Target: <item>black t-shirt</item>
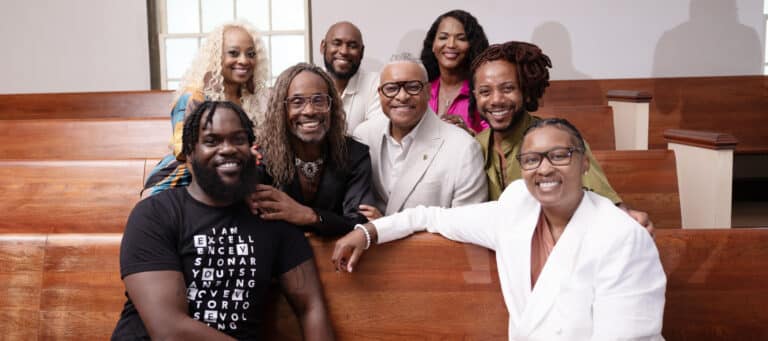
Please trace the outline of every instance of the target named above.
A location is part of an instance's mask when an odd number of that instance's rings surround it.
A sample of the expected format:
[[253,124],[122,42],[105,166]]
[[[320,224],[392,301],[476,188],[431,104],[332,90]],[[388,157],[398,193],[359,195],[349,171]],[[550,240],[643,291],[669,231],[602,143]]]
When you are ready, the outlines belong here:
[[[238,339],[244,340],[261,338],[263,302],[271,280],[292,269],[312,257],[312,251],[302,232],[294,226],[283,222],[263,220],[251,214],[243,202],[224,208],[208,206],[192,198],[186,188],[172,188],[139,202],[131,213],[122,240],[120,254],[121,277],[141,272],[171,270],[182,272],[186,286],[189,316]],[[131,340],[149,338],[146,329],[129,297],[111,338]]]

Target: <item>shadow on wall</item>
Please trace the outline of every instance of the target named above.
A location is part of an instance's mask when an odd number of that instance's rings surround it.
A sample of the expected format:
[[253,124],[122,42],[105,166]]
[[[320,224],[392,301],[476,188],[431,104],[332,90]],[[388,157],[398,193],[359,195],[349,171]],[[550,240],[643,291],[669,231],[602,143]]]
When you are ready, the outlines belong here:
[[404,52],[407,52],[411,54],[416,58],[420,57],[421,48],[424,38],[426,35],[426,31],[422,30],[411,30],[404,34],[394,50],[386,51],[386,60],[381,60],[373,58],[364,58],[362,64],[367,72],[368,71],[380,72],[383,67],[389,60],[389,56]]
[[576,69],[573,62],[571,37],[569,32],[564,25],[558,22],[551,21],[538,25],[533,31],[531,42],[539,46],[545,54],[551,58],[552,66],[550,73],[550,80],[577,80],[568,82],[567,89],[563,88],[556,83],[551,84],[550,88],[545,93],[542,105],[546,105],[547,99],[558,100],[567,96],[571,105],[582,105],[603,104],[604,94],[598,82],[592,81],[590,76]]
[[[761,45],[758,33],[751,27],[741,24],[738,20],[738,12],[735,0],[690,0],[690,20],[666,31],[657,44],[654,57],[652,74],[654,78],[729,75],[758,75],[763,73]],[[688,117],[683,94],[687,89],[666,87],[659,81],[653,91],[657,109],[664,114],[679,111],[679,117],[684,121]]]

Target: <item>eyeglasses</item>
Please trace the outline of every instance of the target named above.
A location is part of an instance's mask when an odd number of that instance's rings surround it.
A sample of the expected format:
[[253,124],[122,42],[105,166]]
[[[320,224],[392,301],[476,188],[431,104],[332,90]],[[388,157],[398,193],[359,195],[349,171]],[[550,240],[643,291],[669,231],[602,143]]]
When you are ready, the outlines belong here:
[[574,152],[579,152],[583,153],[583,150],[573,147],[557,147],[545,152],[533,152],[523,153],[516,156],[521,168],[524,170],[533,170],[538,168],[542,162],[544,158],[548,159],[550,163],[555,166],[565,166],[570,164]]
[[300,111],[304,109],[307,103],[311,103],[311,105],[314,110],[323,111],[329,110],[331,106],[331,96],[324,94],[317,94],[310,96],[295,96],[289,97],[284,100],[286,106],[290,109],[296,111]]
[[407,94],[412,95],[418,95],[422,91],[424,87],[424,83],[415,79],[410,81],[390,82],[382,84],[379,88],[381,94],[388,98],[394,98],[399,93],[401,88],[404,89]]

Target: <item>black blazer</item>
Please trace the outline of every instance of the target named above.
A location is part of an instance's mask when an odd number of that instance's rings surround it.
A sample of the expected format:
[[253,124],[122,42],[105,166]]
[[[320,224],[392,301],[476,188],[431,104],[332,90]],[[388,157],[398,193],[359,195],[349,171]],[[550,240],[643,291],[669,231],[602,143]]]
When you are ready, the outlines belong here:
[[284,185],[278,188],[303,205],[314,208],[321,217],[322,223],[301,227],[306,231],[312,232],[320,235],[341,235],[351,231],[356,224],[365,224],[368,220],[357,211],[360,204],[374,205],[374,197],[371,189],[372,177],[372,169],[368,146],[347,137],[347,144],[348,160],[347,169],[342,169],[335,164],[332,159],[326,159],[317,192],[312,203],[305,200],[302,193],[298,174],[294,174],[294,180],[289,184]]

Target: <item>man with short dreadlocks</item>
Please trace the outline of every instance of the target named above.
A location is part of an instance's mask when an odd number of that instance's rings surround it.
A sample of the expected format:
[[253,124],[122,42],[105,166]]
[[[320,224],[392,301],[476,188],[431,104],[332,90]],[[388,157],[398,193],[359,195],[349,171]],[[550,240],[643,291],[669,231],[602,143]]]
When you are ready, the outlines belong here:
[[[470,105],[475,106],[483,119],[489,123],[490,128],[478,134],[476,138],[482,147],[488,184],[489,200],[497,200],[506,186],[522,177],[521,168],[514,158],[519,152],[523,131],[541,118],[529,114],[538,110],[540,100],[549,84],[549,70],[552,66],[550,59],[538,46],[524,42],[511,41],[505,43],[492,45],[477,57],[470,66],[473,76],[470,83],[471,94]],[[608,198],[624,209],[644,226],[653,228],[646,213],[629,209],[623,205],[619,196],[612,188],[599,165],[593,157],[587,144],[586,153],[591,164],[588,170],[583,176],[583,185],[588,189]]]

